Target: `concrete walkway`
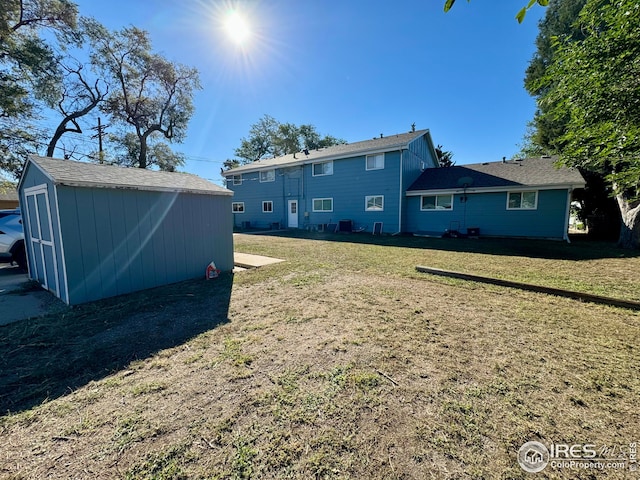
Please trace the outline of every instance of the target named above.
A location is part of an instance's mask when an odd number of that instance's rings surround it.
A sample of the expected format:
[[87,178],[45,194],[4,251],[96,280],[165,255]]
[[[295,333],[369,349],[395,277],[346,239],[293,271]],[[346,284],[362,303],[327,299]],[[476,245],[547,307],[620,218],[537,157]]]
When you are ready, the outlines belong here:
[[271,264],[279,263],[285,260],[275,258],[258,255],[234,252],[234,262],[235,266],[249,269],[250,268],[256,268]]

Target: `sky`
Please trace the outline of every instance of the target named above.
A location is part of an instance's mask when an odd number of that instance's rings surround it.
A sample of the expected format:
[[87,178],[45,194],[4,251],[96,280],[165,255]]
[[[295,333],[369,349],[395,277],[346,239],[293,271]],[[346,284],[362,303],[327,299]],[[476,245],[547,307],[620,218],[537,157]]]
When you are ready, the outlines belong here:
[[[231,158],[252,125],[267,113],[282,123],[313,124],[321,135],[331,135],[352,142],[409,131],[414,122],[417,129],[429,129],[435,143],[452,152],[457,165],[498,160],[516,154],[536,105],[523,87],[524,72],[535,50],[535,40],[544,8],[534,5],[521,25],[514,18],[526,0],[459,0],[447,14],[443,10],[444,0],[250,0],[243,1],[193,0],[76,0],[81,15],[93,17],[114,31],[132,24],[149,32],[154,50],[171,61],[199,69],[202,88],[194,97],[196,110],[190,122],[186,142],[173,146],[188,158],[183,170],[219,183],[221,163]],[[251,34],[240,44],[223,25],[231,10],[244,17]]]

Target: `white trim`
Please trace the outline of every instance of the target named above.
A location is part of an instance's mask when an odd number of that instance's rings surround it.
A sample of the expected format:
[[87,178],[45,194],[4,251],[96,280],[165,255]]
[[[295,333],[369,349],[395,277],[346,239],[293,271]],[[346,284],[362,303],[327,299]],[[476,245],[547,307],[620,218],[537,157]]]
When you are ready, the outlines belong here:
[[443,189],[417,190],[407,191],[405,196],[419,196],[430,195],[453,194],[491,193],[515,192],[520,191],[528,191],[559,190],[579,188],[584,188],[584,184],[579,185],[567,184],[559,184],[555,185],[531,185],[500,187],[489,187],[467,188]]
[[[384,211],[384,195],[368,195],[366,196],[365,197],[365,211],[368,212],[380,212]],[[374,199],[376,198],[380,198],[382,199],[382,203],[381,208],[368,208],[369,199]]]
[[[47,268],[44,251],[44,246],[50,247],[52,252],[53,271],[55,284],[55,295],[60,298],[60,290],[58,273],[57,258],[53,230],[53,225],[50,205],[47,184],[43,184],[27,188],[23,190],[25,197],[27,221],[29,228],[29,241],[34,265],[36,269],[36,276],[35,280],[37,280],[37,263],[33,244],[38,243],[40,246],[40,252],[42,260],[43,278],[44,284],[42,285],[45,289],[50,290],[48,282]],[[42,239],[42,235],[40,217],[40,212],[38,206],[37,195],[44,194],[46,213],[48,216],[50,241]],[[29,208],[28,199],[29,196],[34,197],[35,220],[38,230],[37,242],[34,242],[33,232],[31,230],[31,212]]]
[[[314,212],[323,213],[328,213],[333,212],[333,198],[331,197],[325,197],[323,198],[312,198],[312,211]],[[326,199],[331,201],[331,209],[329,210],[319,210],[315,209],[315,202],[318,201],[323,201],[323,203]]]
[[[245,212],[245,202],[232,202],[232,213],[237,214],[244,214]],[[240,211],[235,210],[234,207],[236,205],[241,205],[242,210]]]
[[[420,197],[420,211],[431,212],[450,212],[454,210],[455,196],[454,194],[432,194],[430,195],[424,195]],[[438,204],[438,197],[445,197],[447,196],[451,198],[451,208],[437,208]],[[431,209],[427,208],[423,208],[423,197],[435,197],[435,208]]]
[[[315,162],[310,165],[312,165],[311,172],[312,170],[312,175],[313,177],[326,176],[333,175],[334,171],[333,166],[333,160],[329,160],[331,161],[325,161]],[[324,173],[316,174],[315,171],[315,167],[316,165],[320,165],[323,164],[327,164],[331,165],[330,169],[330,173]],[[324,167],[323,170],[324,172]]]
[[62,236],[62,231],[60,219],[59,203],[58,202],[57,187],[58,186],[54,185],[54,203],[56,206],[56,211],[59,239],[60,248],[60,252],[62,260],[63,280],[65,288],[65,302],[68,306],[70,304],[69,289],[67,273],[66,266],[66,259],[64,251],[64,242]]
[[564,234],[563,239],[567,241],[567,243],[571,243],[568,233],[569,222],[570,218],[570,210],[571,204],[572,190],[568,188],[567,193],[566,209],[565,216],[565,223]]
[[[385,168],[385,153],[383,152],[384,153],[371,154],[367,154],[365,157],[365,170],[367,171],[382,170]],[[370,157],[374,158],[381,157],[382,159],[382,166],[378,167],[369,168],[368,163],[368,161]]]
[[[273,203],[273,201],[262,201],[262,213],[269,213],[267,214],[273,213],[274,208]],[[265,210],[265,205],[266,205],[269,204],[271,205],[271,209],[269,210]]]
[[[262,183],[266,183],[275,182],[275,168],[264,170],[263,170],[259,172],[259,182]],[[263,174],[267,174],[269,173],[273,174],[267,177],[267,179],[263,180]]]
[[[537,210],[538,206],[538,190],[519,190],[517,191],[508,191],[507,193],[506,206],[506,210],[513,211],[530,211]],[[509,207],[510,194],[520,193],[520,205],[522,205],[523,195],[526,193],[535,193],[534,207]]]

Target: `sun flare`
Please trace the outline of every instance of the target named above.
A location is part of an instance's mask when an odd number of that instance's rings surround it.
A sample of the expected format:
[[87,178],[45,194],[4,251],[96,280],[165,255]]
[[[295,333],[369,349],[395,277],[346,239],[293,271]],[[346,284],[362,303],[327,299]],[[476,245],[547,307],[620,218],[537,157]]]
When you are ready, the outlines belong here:
[[224,26],[226,33],[230,40],[239,45],[245,44],[251,36],[251,30],[250,25],[246,19],[241,14],[234,10],[230,10],[225,19]]

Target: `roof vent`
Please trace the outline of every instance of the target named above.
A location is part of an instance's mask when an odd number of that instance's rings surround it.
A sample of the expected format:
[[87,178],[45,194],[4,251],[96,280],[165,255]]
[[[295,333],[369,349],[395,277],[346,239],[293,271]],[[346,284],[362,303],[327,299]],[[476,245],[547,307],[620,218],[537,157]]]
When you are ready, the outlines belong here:
[[521,162],[525,159],[519,158],[515,159],[516,162]]
[[502,163],[506,163],[506,158],[504,155],[502,158]]
[[381,132],[380,137],[381,138],[383,138],[383,134]]
[[309,151],[306,147],[303,151],[303,153],[307,156],[309,155]]

